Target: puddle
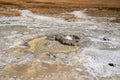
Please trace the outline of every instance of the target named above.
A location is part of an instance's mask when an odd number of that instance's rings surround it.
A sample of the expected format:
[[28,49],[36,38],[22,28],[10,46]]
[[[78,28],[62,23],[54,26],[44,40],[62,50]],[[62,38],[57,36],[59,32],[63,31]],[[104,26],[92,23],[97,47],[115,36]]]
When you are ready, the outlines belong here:
[[71,46],[63,45],[58,42],[54,41],[51,41],[47,40],[47,37],[44,37],[40,38],[34,39],[29,42],[28,43],[30,48],[27,50],[37,53],[50,52],[66,52],[64,53],[75,51],[79,49],[79,46]]

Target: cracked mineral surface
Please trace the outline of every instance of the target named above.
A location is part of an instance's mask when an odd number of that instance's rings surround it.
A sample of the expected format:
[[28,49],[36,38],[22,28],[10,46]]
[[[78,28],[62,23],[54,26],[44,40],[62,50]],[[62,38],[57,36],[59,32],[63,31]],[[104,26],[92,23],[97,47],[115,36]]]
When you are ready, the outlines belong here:
[[[120,80],[120,25],[119,21],[114,21],[116,18],[116,16],[102,16],[104,14],[99,14],[100,16],[95,16],[91,16],[89,10],[85,9],[82,9],[84,10],[69,12],[70,13],[63,13],[66,15],[72,15],[74,16],[74,20],[68,20],[69,18],[66,20],[61,17],[58,18],[39,15],[33,13],[28,10],[18,10],[21,14],[21,16],[14,17],[0,16],[0,80]],[[90,9],[97,12],[100,10],[98,9]],[[114,22],[111,21],[113,20]]]

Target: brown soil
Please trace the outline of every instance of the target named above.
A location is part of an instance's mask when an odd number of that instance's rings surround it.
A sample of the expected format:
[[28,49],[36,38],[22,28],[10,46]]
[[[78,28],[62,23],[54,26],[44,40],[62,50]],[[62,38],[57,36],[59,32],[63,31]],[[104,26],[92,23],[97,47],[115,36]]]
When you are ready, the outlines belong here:
[[[70,72],[71,68],[72,67],[66,67],[62,65],[56,64],[51,65],[46,63],[41,63],[43,64],[37,63],[31,63],[33,64],[23,65],[10,65],[6,66],[3,70],[7,73],[7,75],[11,76],[15,75],[18,76],[23,80],[32,80],[32,78],[36,80],[37,75],[38,76],[41,76],[46,80],[45,77],[51,75],[49,76],[53,76],[50,74],[56,74],[62,72]],[[41,69],[37,66],[40,66],[41,64],[44,68],[45,66],[45,69]]]
[[4,9],[4,12],[1,12],[0,10],[0,14],[10,15],[12,16],[16,15],[15,16],[19,14],[17,12],[5,11],[8,9],[16,9],[14,8],[28,9],[32,11],[33,12],[40,14],[48,15],[52,15],[61,13],[74,10],[77,10],[81,8],[88,8],[92,7],[105,8],[120,8],[120,0],[104,0],[106,1],[102,0],[0,0],[0,7]]
[[0,9],[0,15],[9,16],[20,16],[20,13],[14,10],[8,9]]
[[92,9],[88,9],[86,12],[88,15],[98,17],[119,17],[120,15],[120,9],[94,9],[90,8]]

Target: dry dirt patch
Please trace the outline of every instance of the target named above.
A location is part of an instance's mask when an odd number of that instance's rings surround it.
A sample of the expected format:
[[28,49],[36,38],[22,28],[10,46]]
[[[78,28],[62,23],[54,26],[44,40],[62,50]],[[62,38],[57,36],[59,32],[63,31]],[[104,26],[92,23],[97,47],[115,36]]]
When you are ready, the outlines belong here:
[[[35,13],[47,15],[49,14],[50,15],[62,13],[69,11],[77,10],[81,8],[89,8],[93,7],[102,8],[120,8],[120,1],[118,0],[114,0],[116,1],[112,0],[107,1],[91,0],[93,1],[89,0],[73,0],[75,1],[71,0],[59,0],[61,1],[55,0],[0,0],[0,7],[6,10],[6,8],[14,9],[18,8],[16,9],[28,9]],[[17,16],[14,13],[16,12],[12,12],[8,11],[10,12],[5,12],[3,13],[4,12],[0,13],[3,14],[7,15],[5,14],[12,16]]]

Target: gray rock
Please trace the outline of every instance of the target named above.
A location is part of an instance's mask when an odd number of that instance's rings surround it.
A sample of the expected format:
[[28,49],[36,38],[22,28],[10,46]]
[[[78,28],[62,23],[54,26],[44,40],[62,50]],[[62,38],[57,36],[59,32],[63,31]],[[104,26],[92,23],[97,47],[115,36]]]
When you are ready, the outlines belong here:
[[80,46],[81,41],[81,37],[79,35],[73,34],[58,34],[56,35],[48,36],[48,40],[57,41],[61,43],[62,44],[72,46]]

